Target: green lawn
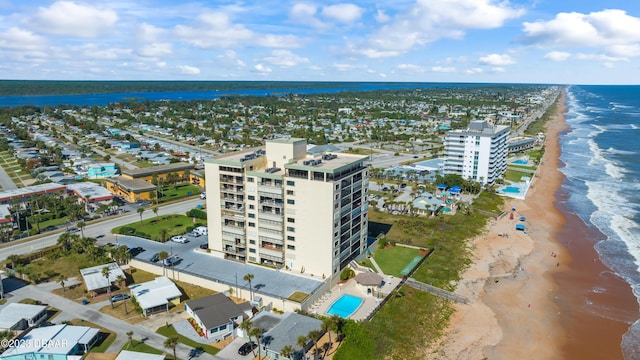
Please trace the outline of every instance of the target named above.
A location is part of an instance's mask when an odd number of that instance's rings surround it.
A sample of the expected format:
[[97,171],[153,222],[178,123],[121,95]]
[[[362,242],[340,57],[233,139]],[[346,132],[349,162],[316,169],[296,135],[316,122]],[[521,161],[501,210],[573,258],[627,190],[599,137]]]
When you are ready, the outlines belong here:
[[164,186],[158,190],[159,194],[158,200],[160,204],[168,201],[171,201],[188,196],[200,194],[201,191],[199,187],[185,183],[180,184],[169,186]]
[[143,342],[135,340],[127,341],[123,346],[121,350],[127,350],[137,352],[152,354],[160,355],[166,352],[165,360],[170,360],[174,358],[172,353],[173,351],[172,349],[168,348],[163,351],[155,348]]
[[113,234],[133,235],[157,241],[162,241],[161,232],[164,228],[167,232],[165,237],[165,241],[169,240],[172,236],[185,234],[195,227],[202,225],[206,225],[206,220],[200,219],[196,219],[195,225],[193,219],[184,215],[171,214],[165,215],[160,215],[156,216],[150,209],[146,209],[142,215],[143,220],[111,229]]
[[403,276],[401,272],[416,256],[420,256],[424,255],[418,250],[401,246],[395,246],[376,250],[374,251],[373,257],[385,274],[393,275],[399,277]]
[[168,337],[173,336],[177,336],[180,342],[188,346],[195,348],[201,348],[205,352],[209,354],[214,355],[218,353],[219,349],[208,345],[199,343],[177,333],[173,326],[169,325],[168,327],[166,326],[160,327],[156,332],[164,336]]

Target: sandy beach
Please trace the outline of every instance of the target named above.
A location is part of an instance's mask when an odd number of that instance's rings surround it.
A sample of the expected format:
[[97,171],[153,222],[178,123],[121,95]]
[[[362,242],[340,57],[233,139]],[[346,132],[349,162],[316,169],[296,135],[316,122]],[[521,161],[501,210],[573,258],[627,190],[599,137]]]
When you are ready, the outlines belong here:
[[[473,240],[473,265],[464,273],[456,292],[470,299],[469,304],[455,305],[456,309],[445,335],[430,357],[439,359],[621,359],[620,340],[629,325],[629,319],[637,319],[637,304],[628,285],[614,275],[606,279],[608,298],[601,296],[609,305],[623,307],[613,320],[594,315],[584,309],[586,304],[584,295],[604,280],[598,275],[607,270],[598,260],[592,243],[587,236],[577,237],[576,233],[588,231],[583,223],[574,216],[565,216],[562,208],[558,208],[556,196],[567,196],[559,190],[564,177],[561,171],[559,136],[566,128],[564,113],[566,109],[564,93],[559,101],[556,113],[547,124],[544,156],[525,200],[506,200],[504,209],[509,212],[515,207],[513,220],[507,215],[490,222],[484,234]],[[517,223],[525,224],[526,232],[514,230]],[[585,348],[583,343],[591,341],[590,345]],[[524,222],[519,221],[521,216],[527,217]],[[593,326],[601,328],[594,331]]]

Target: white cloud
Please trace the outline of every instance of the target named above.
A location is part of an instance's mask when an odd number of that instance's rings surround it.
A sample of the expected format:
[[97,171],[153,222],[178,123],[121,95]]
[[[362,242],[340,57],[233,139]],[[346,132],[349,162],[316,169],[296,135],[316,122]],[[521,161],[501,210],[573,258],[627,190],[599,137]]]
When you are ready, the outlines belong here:
[[166,30],[146,23],[138,25],[138,29],[135,34],[138,39],[145,42],[154,42],[159,40],[163,38],[167,32]]
[[319,71],[323,69],[319,66],[313,65],[308,67],[309,69],[315,71]]
[[435,66],[431,67],[431,69],[432,72],[445,73],[451,73],[456,72],[456,68],[455,67],[445,66]]
[[264,65],[259,63],[254,66],[254,68],[257,72],[265,74],[268,73],[272,72],[272,69],[268,67],[264,66]]
[[519,17],[524,14],[524,10],[510,7],[508,2],[498,2],[491,0],[449,0],[433,1],[419,0],[405,12],[395,16],[391,22],[369,37],[367,44],[357,51],[366,56],[382,54],[388,54],[388,56],[396,56],[410,50],[414,47],[433,42],[443,38],[461,39],[467,29],[489,29],[501,27],[507,20]]
[[238,69],[243,68],[246,66],[245,62],[240,59],[235,51],[231,50],[225,50],[223,54],[216,56],[216,62],[217,64],[227,68],[231,68]]
[[325,17],[340,23],[351,24],[355,22],[360,19],[363,13],[363,9],[357,6],[358,5],[343,3],[345,4],[339,4],[327,6],[323,7],[322,11],[322,15]]
[[640,41],[640,18],[631,16],[622,10],[612,9],[603,10],[586,14],[574,12],[557,14],[555,18],[549,21],[525,22],[523,28],[527,38],[525,42],[546,47],[568,46],[573,47],[606,47],[634,44]]
[[378,9],[375,17],[376,21],[380,23],[385,23],[389,21],[390,21],[391,17],[386,14],[383,10]]
[[479,60],[480,63],[486,65],[494,65],[499,66],[515,64],[515,60],[511,56],[507,54],[497,54],[493,53],[495,54],[490,54],[486,56],[481,57]]
[[338,71],[344,72],[353,70],[356,67],[350,64],[340,63],[335,63],[331,65],[332,67],[333,68]]
[[197,75],[201,72],[199,68],[191,66],[185,65],[178,65],[177,67],[178,71],[182,74],[193,75]]
[[307,25],[318,28],[323,28],[327,26],[315,16],[318,10],[315,5],[304,3],[295,3],[289,12],[289,19],[294,22]]
[[0,33],[0,48],[15,50],[41,50],[47,43],[46,39],[33,33],[33,32],[25,30],[16,27],[12,27]]
[[40,31],[56,35],[70,36],[83,38],[97,37],[114,28],[118,20],[118,16],[116,12],[110,9],[94,7],[75,3],[70,1],[59,1],[54,3],[48,8],[40,7],[34,16],[28,22],[32,26]]
[[483,69],[481,68],[472,68],[465,70],[465,73],[471,75],[476,74],[483,73]]
[[84,59],[105,60],[116,60],[121,59],[128,56],[132,53],[132,49],[118,48],[106,48],[99,46],[96,44],[86,44],[77,49],[78,51]]
[[581,60],[586,60],[599,61],[611,63],[618,62],[628,62],[629,60],[628,58],[622,57],[614,57],[604,54],[593,54],[579,53],[575,55],[575,58]]
[[139,55],[145,57],[153,58],[155,59],[164,57],[169,56],[173,53],[172,44],[168,43],[151,43],[141,47],[138,52]]
[[255,43],[263,47],[280,48],[298,48],[303,45],[303,41],[296,36],[292,35],[283,35],[267,34],[256,36]]
[[505,72],[505,68],[501,67],[493,67],[489,70],[493,73],[501,73]]
[[305,63],[309,63],[309,58],[301,57],[287,50],[273,50],[270,56],[263,58],[262,61],[269,64],[282,67],[291,67],[299,65]]
[[198,17],[198,23],[194,26],[178,25],[174,28],[177,36],[190,45],[201,48],[228,48],[239,45],[250,40],[254,37],[254,33],[243,25],[232,23],[228,14],[221,12],[208,12]]
[[424,69],[421,67],[417,65],[411,64],[399,64],[397,67],[398,69],[410,72],[420,72],[418,73],[424,72]]
[[571,55],[570,53],[561,51],[551,51],[544,55],[544,59],[546,59],[558,62],[562,62],[568,59]]

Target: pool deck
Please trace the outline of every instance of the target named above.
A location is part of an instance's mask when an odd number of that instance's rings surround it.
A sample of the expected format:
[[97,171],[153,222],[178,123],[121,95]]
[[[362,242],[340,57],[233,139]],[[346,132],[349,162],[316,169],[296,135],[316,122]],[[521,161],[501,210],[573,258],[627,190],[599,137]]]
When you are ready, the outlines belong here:
[[317,301],[313,304],[309,310],[311,313],[329,316],[327,312],[330,306],[343,295],[346,294],[365,299],[360,306],[349,318],[357,321],[366,319],[374,310],[379,304],[383,297],[389,294],[397,286],[401,279],[390,275],[384,275],[384,284],[381,289],[381,296],[379,300],[376,296],[365,294],[358,286],[355,280],[351,279],[345,283],[336,285],[331,291],[326,293]]

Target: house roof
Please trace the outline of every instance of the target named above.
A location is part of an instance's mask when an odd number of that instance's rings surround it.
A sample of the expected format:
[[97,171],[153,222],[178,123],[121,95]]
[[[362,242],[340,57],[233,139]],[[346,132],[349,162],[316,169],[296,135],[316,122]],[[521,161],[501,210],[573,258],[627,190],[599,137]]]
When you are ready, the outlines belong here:
[[[81,275],[87,287],[87,290],[90,291],[101,289],[108,287],[111,283],[115,282],[118,276],[126,277],[124,273],[116,262],[105,264],[83,269],[80,270]],[[109,268],[109,282],[102,274],[102,270],[105,266]]]
[[114,360],[163,360],[165,356],[162,354],[154,354],[144,353],[126,350],[122,350]]
[[99,329],[83,326],[59,325],[45,327],[32,329],[29,333],[22,338],[25,342],[20,342],[20,346],[8,348],[0,357],[1,358],[30,353],[53,354],[68,354],[78,344],[86,344],[99,333]]
[[106,178],[105,181],[110,182],[116,184],[125,189],[129,191],[141,191],[152,190],[156,189],[156,186],[144,180],[140,179],[132,179],[121,176],[117,176],[119,177]]
[[154,174],[163,174],[175,171],[180,171],[189,169],[193,169],[194,166],[192,164],[184,163],[174,163],[170,164],[144,168],[122,170],[122,174],[135,178],[153,175]]
[[377,286],[381,284],[383,280],[383,277],[376,273],[366,271],[368,272],[363,272],[356,275],[355,277],[355,281],[359,283],[360,285],[369,286]]
[[110,193],[107,189],[97,184],[90,182],[79,182],[67,185],[67,190],[70,191],[86,200],[88,196],[92,201],[101,201],[113,199],[114,195]]
[[243,315],[244,311],[242,307],[235,303],[222,293],[218,293],[213,295],[187,302],[186,304],[197,316],[206,328],[210,329],[230,322],[230,319]]
[[136,300],[142,309],[148,309],[167,304],[170,299],[173,299],[182,295],[181,291],[178,288],[175,283],[165,276],[163,276],[144,283],[136,284],[129,286],[131,293],[136,299]]
[[293,345],[297,343],[297,338],[302,335],[307,336],[311,330],[321,330],[322,325],[322,321],[317,319],[292,312],[285,314],[281,321],[263,334],[263,342],[269,350],[279,354],[284,346],[289,345]]
[[46,310],[46,306],[42,305],[37,305],[17,303],[11,303],[0,309],[0,329],[9,329],[21,320],[24,319],[30,319],[34,317],[44,310]]

